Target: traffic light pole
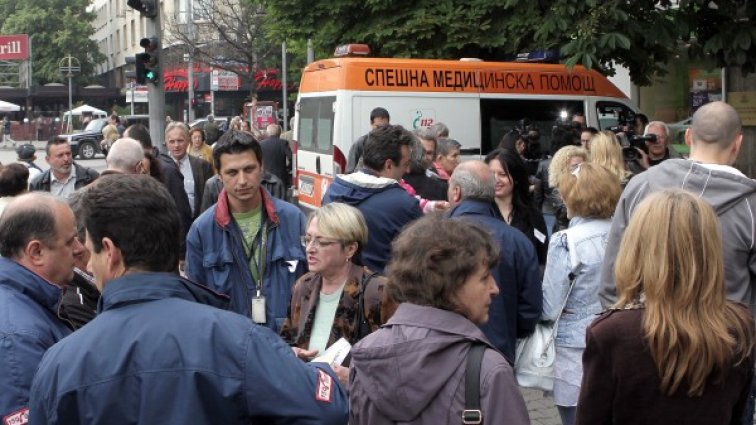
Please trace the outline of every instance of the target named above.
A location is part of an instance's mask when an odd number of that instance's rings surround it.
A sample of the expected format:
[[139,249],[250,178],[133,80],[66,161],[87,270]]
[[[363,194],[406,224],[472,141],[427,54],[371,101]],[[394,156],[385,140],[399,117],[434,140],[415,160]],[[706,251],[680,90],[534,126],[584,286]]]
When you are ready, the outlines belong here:
[[[162,64],[160,64],[156,84],[148,84],[149,126],[153,146],[158,147],[162,153],[166,151],[164,139],[164,131],[166,123],[164,79],[163,78]],[[161,56],[162,42],[161,14],[159,10],[155,17],[147,20],[146,31],[146,37],[155,37],[158,41],[157,52],[159,58]]]

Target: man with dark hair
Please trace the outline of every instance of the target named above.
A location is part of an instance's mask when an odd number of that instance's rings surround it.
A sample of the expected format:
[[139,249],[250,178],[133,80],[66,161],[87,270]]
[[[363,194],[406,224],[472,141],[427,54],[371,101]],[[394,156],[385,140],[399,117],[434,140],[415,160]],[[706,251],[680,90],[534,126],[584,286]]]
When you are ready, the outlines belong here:
[[27,424],[29,406],[29,391],[34,374],[45,351],[72,331],[57,316],[57,305],[61,295],[61,288],[73,278],[74,257],[84,249],[76,237],[76,227],[73,213],[66,203],[45,192],[20,195],[7,206],[0,217],[0,317],[0,424]]
[[216,142],[219,136],[219,129],[218,125],[215,120],[214,116],[211,114],[207,116],[207,122],[204,127],[205,137],[205,141],[209,146]]
[[104,177],[85,191],[82,201],[87,233],[87,246],[91,252],[90,268],[103,293],[98,316],[86,326],[49,350],[42,361],[32,386],[30,422],[42,424],[69,424],[83,421],[113,425],[139,423],[184,424],[243,424],[267,422],[342,424],[346,422],[347,407],[346,396],[332,370],[324,364],[302,363],[277,335],[239,315],[223,310],[228,304],[227,298],[177,275],[179,222],[172,199],[160,183],[145,175],[113,175]]
[[446,201],[448,187],[448,183],[439,179],[437,175],[429,170],[435,156],[436,138],[430,130],[423,129],[413,131],[417,139],[411,146],[411,160],[409,170],[403,177],[404,181],[412,187],[420,197],[432,201]]
[[54,136],[48,140],[46,147],[46,160],[50,168],[39,175],[30,183],[30,190],[51,192],[53,195],[62,199],[66,199],[73,191],[85,186],[95,180],[100,175],[97,171],[74,163],[71,149],[67,139],[58,136]]
[[143,149],[145,157],[150,158],[150,175],[160,180],[166,187],[174,201],[179,215],[180,223],[180,237],[179,242],[181,259],[185,258],[186,247],[185,243],[186,235],[192,222],[192,216],[191,209],[188,198],[184,189],[183,178],[175,162],[167,155],[158,151],[153,145],[149,131],[144,125],[139,124],[135,124],[128,127],[124,133],[125,137],[133,138],[139,142]]
[[212,156],[224,188],[219,195],[217,203],[201,214],[192,225],[187,238],[186,276],[231,297],[231,310],[251,318],[258,324],[262,324],[278,332],[288,314],[292,286],[306,270],[306,258],[301,239],[305,232],[306,219],[303,213],[293,205],[272,197],[260,184],[263,172],[261,147],[250,133],[229,129],[217,142]]
[[[355,172],[359,166],[363,153],[365,143],[368,137],[367,133],[356,140],[351,147],[348,155],[347,168],[344,174],[349,174]],[[380,126],[387,125],[390,123],[390,116],[388,111],[384,108],[380,107],[376,107],[371,111],[370,118],[370,125],[372,130]]]
[[499,287],[500,293],[492,300],[489,310],[489,321],[480,327],[493,345],[514,365],[515,358],[516,340],[532,333],[541,315],[542,309],[542,290],[538,260],[534,246],[524,234],[507,224],[497,216],[496,206],[493,201],[495,192],[495,178],[487,165],[481,161],[467,161],[457,167],[451,177],[449,184],[449,201],[453,208],[447,213],[449,217],[470,220],[481,225],[489,231],[500,247],[499,264],[492,269],[492,273]]
[[36,149],[34,145],[29,143],[25,143],[20,145],[16,147],[17,158],[17,162],[21,164],[26,166],[29,170],[29,177],[28,179],[30,183],[36,176],[40,175],[44,171],[34,162],[36,159]]
[[365,144],[362,159],[365,167],[359,171],[351,174],[339,175],[329,187],[323,199],[323,205],[332,202],[343,202],[358,208],[364,216],[370,235],[362,254],[363,263],[372,270],[382,274],[390,258],[391,242],[404,226],[422,215],[418,201],[400,186],[399,182],[408,170],[410,161],[410,147],[416,137],[401,126],[383,125],[371,131]]
[[597,134],[598,134],[598,130],[593,127],[587,127],[581,130],[580,137],[580,144],[586,151],[590,152],[590,146],[591,138]]

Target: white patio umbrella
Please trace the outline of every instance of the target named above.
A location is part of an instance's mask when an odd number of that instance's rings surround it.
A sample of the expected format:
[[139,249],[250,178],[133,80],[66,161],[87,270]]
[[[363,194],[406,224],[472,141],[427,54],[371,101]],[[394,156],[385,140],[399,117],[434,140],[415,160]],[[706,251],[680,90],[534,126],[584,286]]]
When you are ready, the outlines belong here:
[[0,112],[11,112],[20,111],[21,107],[18,105],[9,102],[3,101],[0,100]]
[[101,110],[85,104],[85,105],[80,106],[64,113],[64,117],[68,117],[70,115],[78,116],[86,113],[90,113],[96,117],[105,117],[108,115],[106,111]]

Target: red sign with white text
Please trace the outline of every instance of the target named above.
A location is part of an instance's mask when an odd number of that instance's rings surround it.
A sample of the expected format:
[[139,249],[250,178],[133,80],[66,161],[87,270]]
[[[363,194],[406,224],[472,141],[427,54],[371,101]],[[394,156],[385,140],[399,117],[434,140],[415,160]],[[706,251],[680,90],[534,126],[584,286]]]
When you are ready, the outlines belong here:
[[27,34],[19,34],[17,35],[6,35],[0,36],[0,60],[25,60],[29,58],[29,39]]

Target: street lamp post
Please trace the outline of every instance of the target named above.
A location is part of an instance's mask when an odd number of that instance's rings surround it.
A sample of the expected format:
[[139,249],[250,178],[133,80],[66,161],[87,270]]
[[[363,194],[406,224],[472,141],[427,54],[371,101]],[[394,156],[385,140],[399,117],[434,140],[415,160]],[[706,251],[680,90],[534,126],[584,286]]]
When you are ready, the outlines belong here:
[[69,55],[63,58],[59,63],[59,71],[65,74],[68,79],[69,103],[69,108],[67,128],[68,132],[72,131],[72,114],[71,112],[73,108],[72,95],[72,79],[75,73],[81,72],[80,62],[69,54]]

